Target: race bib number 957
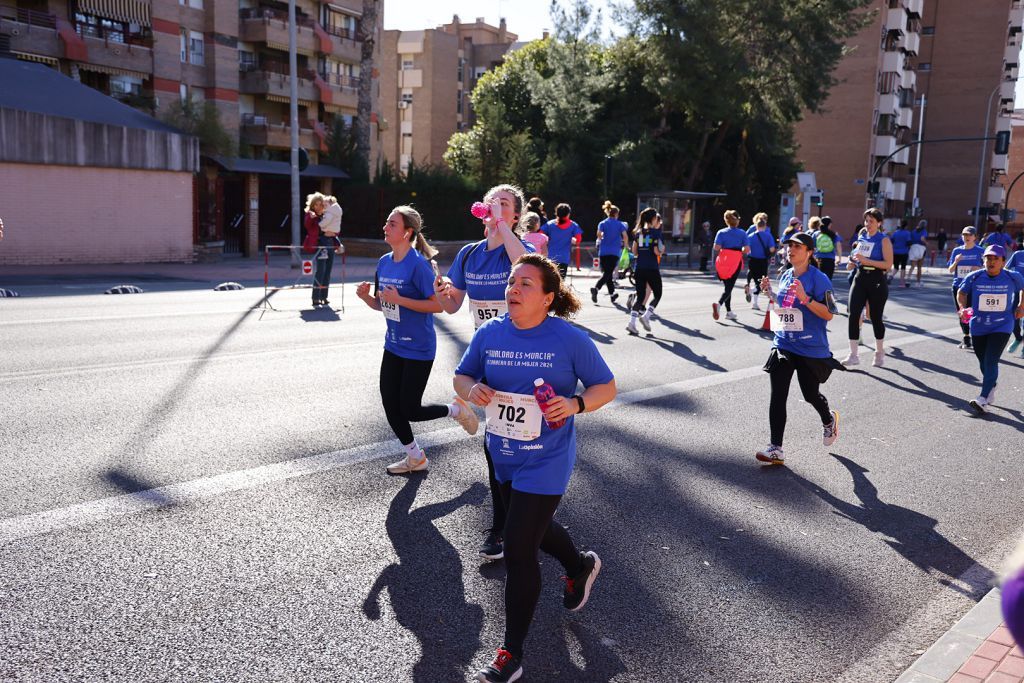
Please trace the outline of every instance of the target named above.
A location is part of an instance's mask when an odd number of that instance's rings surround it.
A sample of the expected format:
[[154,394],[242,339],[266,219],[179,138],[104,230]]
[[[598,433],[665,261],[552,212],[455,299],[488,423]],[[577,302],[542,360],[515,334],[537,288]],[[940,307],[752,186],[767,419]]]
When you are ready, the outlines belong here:
[[503,316],[507,311],[507,303],[503,300],[471,300],[469,304],[475,327],[478,327],[489,320]]

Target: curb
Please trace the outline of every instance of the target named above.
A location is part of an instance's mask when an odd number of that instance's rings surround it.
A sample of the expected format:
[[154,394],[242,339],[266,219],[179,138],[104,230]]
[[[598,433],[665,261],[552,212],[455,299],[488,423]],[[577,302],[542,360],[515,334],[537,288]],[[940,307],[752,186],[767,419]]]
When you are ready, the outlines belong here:
[[895,681],[895,683],[943,683],[953,676],[970,657],[1003,622],[1000,600],[1001,593],[998,587],[990,591],[962,618],[946,633],[942,636]]

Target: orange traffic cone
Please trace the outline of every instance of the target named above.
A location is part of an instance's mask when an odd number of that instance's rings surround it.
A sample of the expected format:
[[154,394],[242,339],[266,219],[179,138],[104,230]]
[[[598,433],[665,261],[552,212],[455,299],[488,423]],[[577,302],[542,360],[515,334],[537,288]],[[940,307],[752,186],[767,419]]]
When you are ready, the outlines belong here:
[[769,300],[766,310],[761,330],[770,331],[770,318],[772,314],[773,308],[773,303]]

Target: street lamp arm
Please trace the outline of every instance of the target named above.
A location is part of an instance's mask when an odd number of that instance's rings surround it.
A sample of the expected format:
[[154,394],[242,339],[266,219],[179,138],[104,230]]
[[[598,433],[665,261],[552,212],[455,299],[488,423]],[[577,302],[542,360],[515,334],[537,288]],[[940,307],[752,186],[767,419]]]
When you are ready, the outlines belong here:
[[973,137],[965,137],[945,138],[926,140],[919,140],[910,142],[899,147],[880,162],[875,169],[870,178],[870,182],[874,182],[882,168],[889,160],[903,150],[920,144],[933,143],[995,140],[996,136],[975,136]]

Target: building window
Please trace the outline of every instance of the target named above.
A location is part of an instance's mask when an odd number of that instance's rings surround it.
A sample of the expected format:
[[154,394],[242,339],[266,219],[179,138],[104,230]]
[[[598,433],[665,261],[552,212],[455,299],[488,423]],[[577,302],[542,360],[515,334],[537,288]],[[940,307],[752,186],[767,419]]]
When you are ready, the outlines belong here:
[[921,35],[935,35],[935,26],[924,26],[921,30]]
[[402,71],[409,70],[414,70],[414,60],[404,60],[403,58],[402,65]]
[[331,34],[339,37],[354,40],[358,39],[358,32],[359,24],[356,17],[340,12],[335,11],[328,7],[325,7],[323,24],[326,31]]
[[239,50],[238,53],[240,71],[252,71],[257,69],[257,58],[255,53],[250,51]]
[[180,29],[180,61],[183,63],[187,63],[188,59],[188,34],[186,29]]
[[203,0],[188,0],[188,5],[189,7],[202,10],[204,7]]
[[413,95],[410,93],[403,93],[401,96],[401,101],[410,104],[413,102]]
[[463,91],[458,89],[457,94],[457,114],[461,115],[463,112]]
[[202,33],[195,31],[190,31],[189,38],[189,46],[190,58],[189,60],[191,64],[200,66],[204,65],[204,39]]
[[464,75],[465,59],[460,57],[458,60],[457,77],[457,82],[463,82]]
[[932,71],[932,66],[930,62],[922,62],[917,65],[917,70],[922,71]]
[[183,84],[179,84],[179,95],[182,102],[188,101],[188,88],[186,84],[182,83]]

